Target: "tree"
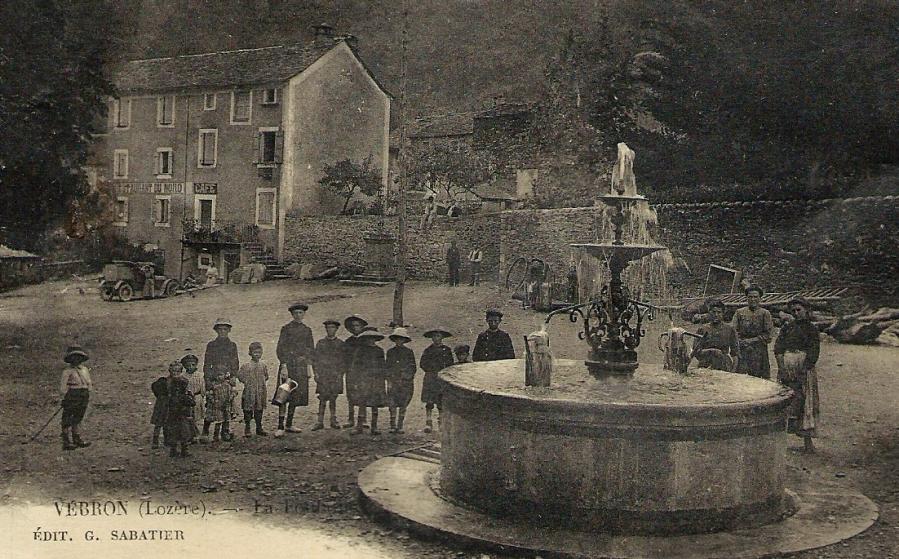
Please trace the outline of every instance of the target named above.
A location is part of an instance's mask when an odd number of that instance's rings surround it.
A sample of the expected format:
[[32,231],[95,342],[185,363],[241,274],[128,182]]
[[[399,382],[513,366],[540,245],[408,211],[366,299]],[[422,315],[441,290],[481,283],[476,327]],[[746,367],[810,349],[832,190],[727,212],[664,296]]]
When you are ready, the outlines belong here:
[[326,165],[323,170],[323,176],[319,182],[322,187],[344,199],[344,203],[341,213],[345,213],[353,196],[358,192],[367,196],[374,196],[381,190],[381,171],[372,165],[372,155],[358,163],[347,159],[339,161],[332,165]]
[[[69,222],[73,200],[83,199],[82,209],[92,206],[85,198],[89,193],[84,169],[93,133],[101,131],[107,97],[114,93],[104,68],[114,40],[110,31],[116,29],[114,9],[104,0],[67,1],[59,0],[35,0],[30,2],[3,2],[0,7],[0,146],[0,219],[21,245],[33,245],[41,231]],[[98,32],[97,23],[108,22],[108,27]]]
[[466,192],[476,193],[476,187],[490,177],[486,164],[480,162],[476,154],[462,144],[451,145],[438,144],[418,147],[409,157],[408,179],[414,190],[429,190],[436,195],[452,200]]

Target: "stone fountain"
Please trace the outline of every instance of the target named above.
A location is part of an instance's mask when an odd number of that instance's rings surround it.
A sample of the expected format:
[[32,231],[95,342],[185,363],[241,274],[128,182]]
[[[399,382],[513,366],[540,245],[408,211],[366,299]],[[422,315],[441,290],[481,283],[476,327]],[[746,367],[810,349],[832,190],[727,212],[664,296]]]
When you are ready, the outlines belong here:
[[627,243],[621,236],[625,214],[645,198],[637,194],[632,172],[633,152],[621,143],[612,191],[599,199],[611,208],[612,238],[601,242],[576,244],[572,247],[608,263],[608,281],[593,300],[552,312],[545,320],[561,315],[584,322],[580,336],[588,345],[587,360],[556,359],[550,387],[525,386],[522,359],[457,365],[442,371],[443,401],[440,448],[420,448],[377,461],[359,475],[361,501],[366,511],[423,535],[448,539],[460,544],[577,557],[758,557],[828,545],[861,532],[877,519],[877,507],[860,493],[800,493],[785,489],[787,435],[784,415],[792,393],[778,383],[719,371],[696,369],[685,376],[653,364],[638,365],[636,349],[645,333],[642,322],[652,318],[654,307],[632,296],[620,277],[629,264],[664,248],[658,245]]

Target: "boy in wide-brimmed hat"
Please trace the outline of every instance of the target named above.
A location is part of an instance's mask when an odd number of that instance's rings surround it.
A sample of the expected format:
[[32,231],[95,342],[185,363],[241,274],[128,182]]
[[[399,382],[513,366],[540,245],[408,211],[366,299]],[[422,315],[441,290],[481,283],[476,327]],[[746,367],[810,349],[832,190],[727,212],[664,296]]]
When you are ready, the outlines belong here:
[[354,365],[355,354],[360,345],[359,335],[364,331],[369,323],[359,315],[353,315],[344,319],[344,326],[351,335],[344,340],[345,368],[345,389],[348,402],[348,420],[345,427],[351,428],[356,425],[356,417],[355,412],[357,407],[360,421],[364,428],[366,421],[366,411],[364,401],[364,371],[357,369]]
[[206,389],[206,410],[203,431],[203,441],[208,440],[209,428],[211,424],[215,423],[213,440],[229,441],[233,438],[230,431],[232,388],[236,385],[234,378],[239,370],[239,360],[237,346],[229,337],[232,325],[228,320],[219,318],[212,326],[218,337],[207,344],[203,366],[204,378]]
[[389,335],[389,339],[396,345],[386,351],[388,408],[390,416],[390,432],[400,434],[404,432],[403,427],[406,410],[413,396],[414,386],[414,377],[417,369],[415,352],[406,346],[411,340],[405,328],[398,327]]
[[314,376],[316,383],[316,393],[319,399],[317,422],[311,430],[319,430],[324,428],[324,419],[325,407],[328,406],[330,411],[330,427],[339,430],[340,426],[336,418],[336,398],[343,393],[343,376],[346,364],[345,359],[344,343],[336,334],[340,326],[340,322],[334,319],[328,319],[323,322],[326,332],[326,336],[318,341],[315,348],[313,363]]
[[279,407],[279,423],[276,436],[282,436],[285,430],[290,433],[297,433],[303,430],[293,424],[295,409],[300,406],[308,406],[309,382],[309,370],[311,366],[315,345],[311,329],[303,323],[308,304],[298,302],[287,307],[293,319],[282,327],[279,338],[276,351],[277,356],[282,365],[286,366],[286,375],[279,369],[279,383],[286,381],[288,378],[296,382],[296,388],[291,391],[286,405]]
[[61,436],[64,451],[90,446],[89,442],[83,441],[80,436],[79,427],[86,411],[92,386],[90,371],[84,364],[88,359],[87,353],[79,346],[72,346],[67,349],[64,360],[68,365],[62,373],[60,391],[62,398]]
[[[383,349],[377,345],[378,341],[383,340],[384,336],[375,330],[368,329],[360,333],[351,368],[361,372],[360,382],[361,396],[360,405],[370,408],[371,416],[371,435],[379,435],[378,426],[378,408],[387,406],[385,355]],[[360,434],[364,428],[364,414],[360,413],[353,434]]]
[[425,332],[424,336],[431,339],[432,343],[423,351],[420,361],[420,366],[425,372],[422,389],[421,401],[425,403],[426,421],[425,432],[429,433],[433,430],[432,415],[433,410],[436,405],[438,412],[438,425],[441,400],[439,381],[437,373],[445,368],[454,365],[453,353],[450,347],[443,343],[444,339],[453,336],[450,332],[441,328],[437,328]]
[[251,361],[243,364],[239,369],[238,378],[244,386],[241,403],[245,428],[244,433],[245,438],[251,436],[251,421],[255,422],[255,432],[257,436],[267,436],[262,426],[263,411],[267,403],[267,393],[266,382],[269,376],[267,365],[261,360],[263,353],[263,345],[259,342],[252,342],[249,346],[248,351]]

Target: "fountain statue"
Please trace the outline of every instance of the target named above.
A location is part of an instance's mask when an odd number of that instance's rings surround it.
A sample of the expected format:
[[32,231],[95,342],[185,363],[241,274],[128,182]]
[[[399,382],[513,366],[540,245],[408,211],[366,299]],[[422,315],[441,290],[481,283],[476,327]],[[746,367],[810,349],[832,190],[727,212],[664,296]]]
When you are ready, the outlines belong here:
[[[793,393],[778,383],[743,375],[698,368],[684,376],[682,368],[638,363],[636,350],[645,334],[644,321],[653,318],[655,308],[626,286],[621,278],[629,264],[664,250],[663,246],[625,239],[623,224],[646,202],[635,190],[632,167],[635,153],[621,143],[611,192],[598,197],[611,224],[611,238],[571,246],[608,266],[594,298],[548,314],[541,330],[527,337],[528,359],[459,364],[441,371],[442,419],[440,448],[416,449],[372,463],[358,477],[363,507],[369,512],[430,536],[438,535],[463,543],[521,551],[589,557],[749,557],[775,555],[833,543],[863,531],[877,518],[877,506],[860,494],[845,491],[835,496],[786,490],[786,410]],[[573,322],[584,321],[579,337],[589,345],[585,362],[551,356],[546,328],[554,317],[566,315]],[[836,517],[828,510],[846,511]]]

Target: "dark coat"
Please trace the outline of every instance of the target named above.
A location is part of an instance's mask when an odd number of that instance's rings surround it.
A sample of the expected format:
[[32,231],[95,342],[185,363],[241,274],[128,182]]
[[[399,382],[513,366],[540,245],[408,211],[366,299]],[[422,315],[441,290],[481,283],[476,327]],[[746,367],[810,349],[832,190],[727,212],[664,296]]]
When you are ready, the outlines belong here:
[[358,345],[355,350],[351,368],[359,373],[361,393],[362,399],[356,404],[371,407],[383,407],[387,405],[386,384],[386,368],[384,351],[381,347],[369,345],[357,341]]
[[515,355],[514,348],[509,334],[499,329],[493,331],[488,329],[478,335],[475,345],[472,357],[474,362],[483,361],[490,361],[508,359],[514,359]]
[[454,365],[454,359],[452,351],[450,347],[442,344],[438,346],[431,344],[423,351],[420,362],[420,366],[425,372],[422,389],[421,401],[425,403],[430,403],[439,404],[441,400],[440,395],[440,386],[437,373],[445,368]]
[[350,336],[343,343],[345,366],[345,387],[347,398],[349,405],[364,405],[364,370],[359,369],[356,360],[356,354],[362,343],[358,337],[354,336]]
[[322,399],[327,400],[343,393],[343,375],[346,367],[344,342],[338,338],[330,339],[326,337],[319,340],[316,346],[313,361],[313,365],[316,383],[316,392]]
[[415,355],[413,349],[403,346],[396,346],[387,350],[386,355],[388,406],[406,408],[413,398],[414,386],[414,377],[417,370]]
[[194,398],[188,388],[188,383],[185,378],[168,378],[168,397],[167,411],[164,429],[164,438],[166,446],[173,446],[179,443],[187,443],[194,437],[196,428],[193,418],[193,411],[195,404]]
[[461,255],[458,247],[451,247],[447,251],[446,259],[448,266],[453,267],[459,267],[461,262]]
[[154,394],[155,400],[150,421],[152,425],[162,427],[165,423],[167,413],[168,399],[168,377],[160,377],[151,384],[151,390]]
[[292,321],[282,327],[277,346],[276,353],[280,362],[286,365],[289,378],[297,382],[297,386],[291,393],[287,403],[297,406],[303,406],[308,405],[309,390],[308,367],[312,362],[315,346],[311,329],[303,323]]
[[788,351],[802,351],[806,353],[805,365],[806,369],[814,367],[819,357],[820,351],[820,340],[818,330],[810,320],[793,320],[782,327],[774,345],[774,355],[781,355]]
[[227,375],[236,376],[239,370],[239,360],[237,346],[235,342],[229,339],[217,338],[207,344],[204,357],[203,368],[205,382],[207,390],[210,390],[217,384]]

